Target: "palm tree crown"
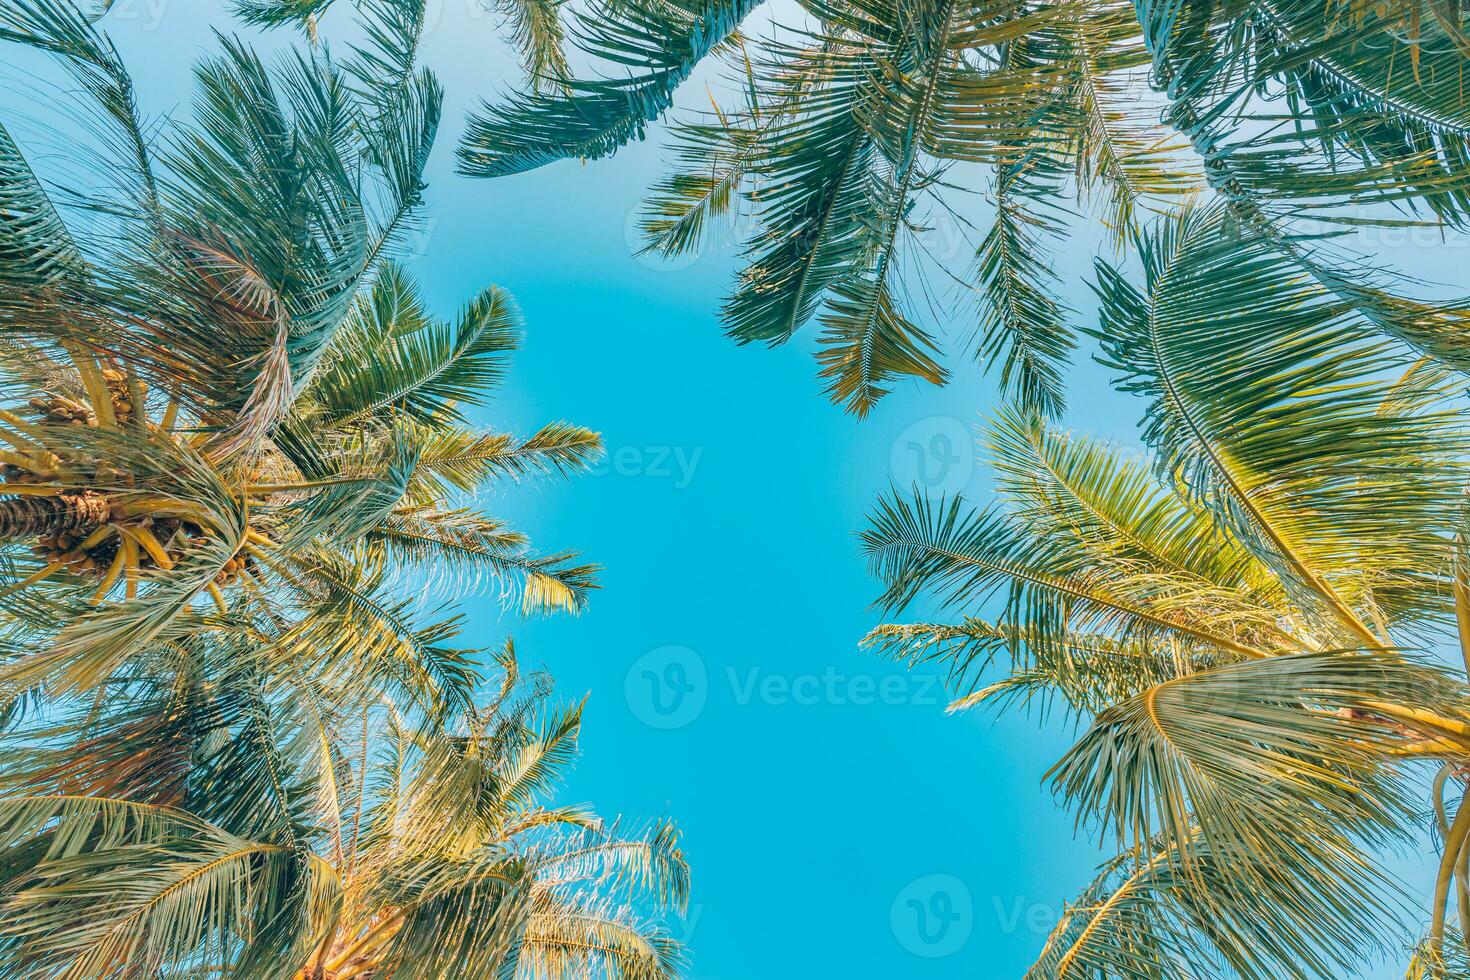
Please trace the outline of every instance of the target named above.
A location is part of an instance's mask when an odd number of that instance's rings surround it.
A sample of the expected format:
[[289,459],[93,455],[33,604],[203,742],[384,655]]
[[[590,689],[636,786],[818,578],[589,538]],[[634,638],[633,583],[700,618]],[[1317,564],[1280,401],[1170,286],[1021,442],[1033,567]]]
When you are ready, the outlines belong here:
[[0,632],[4,727],[0,734],[0,977],[289,977],[674,976],[681,951],[649,916],[684,902],[688,876],[672,827],[618,833],[585,808],[554,805],[552,790],[574,755],[581,707],[555,708],[547,678],[522,679],[508,644],[485,669],[483,651],[463,646],[454,597],[486,585],[527,611],[582,609],[596,569],[570,553],[536,554],[523,535],[480,509],[473,491],[505,479],[578,471],[601,451],[595,432],[557,421],[524,438],[477,428],[467,417],[502,381],[521,326],[510,297],[490,287],[448,322],[431,316],[409,272],[391,260],[422,208],[423,174],[439,120],[441,93],[433,74],[414,65],[423,5],[363,4],[365,41],[340,62],[322,47],[268,65],[235,38],[197,68],[195,116],[158,138],[142,120],[126,69],[106,36],[66,0],[3,0],[0,37],[56,54],[88,103],[109,179],[94,199],[59,203],[0,128],[0,341],[7,384],[0,420]]
[[[1401,895],[1377,855],[1416,826],[1419,764],[1438,772],[1432,802],[1443,817],[1446,780],[1463,772],[1470,743],[1465,681],[1430,653],[1470,627],[1464,544],[1465,384],[1422,363],[1417,352],[1312,277],[1290,251],[1216,204],[1163,220],[1139,239],[1142,281],[1100,262],[1100,345],[1122,388],[1144,399],[1147,461],[1057,430],[1023,408],[1001,411],[987,435],[1001,498],[994,508],[969,512],[960,500],[885,498],[863,539],[893,609],[925,593],[968,612],[963,622],[881,626],[869,641],[903,659],[944,663],[962,692],[954,707],[1059,702],[1091,724],[1048,775],[1058,793],[1122,852],[1065,914],[1032,972],[1033,977],[1339,976],[1402,939]],[[1462,916],[1470,916],[1465,865],[1470,805],[1463,796],[1445,830],[1442,871],[1421,967],[1438,969],[1465,950],[1446,941],[1446,898],[1454,886]]]
[[[727,66],[728,100],[671,125],[672,172],[652,188],[644,223],[649,250],[673,256],[697,248],[725,216],[751,216],[743,269],[721,313],[728,333],[739,342],[784,343],[809,321],[819,320],[821,373],[832,399],[863,415],[901,378],[946,381],[938,329],[920,315],[927,304],[952,315],[957,304],[930,284],[954,284],[969,353],[998,368],[1005,393],[1050,416],[1063,410],[1063,366],[1077,342],[1077,313],[1060,300],[1050,248],[1078,210],[1099,216],[1126,248],[1138,222],[1207,189],[1284,235],[1299,222],[1436,222],[1459,229],[1470,205],[1470,102],[1461,83],[1470,46],[1456,5],[1309,0],[1119,4],[1108,0],[1031,0],[997,3],[968,0],[804,0],[804,23],[743,35],[738,26],[756,5],[725,0],[612,0],[583,15],[577,35],[610,76],[598,81],[570,80],[477,112],[459,149],[463,171],[497,177],[565,157],[599,157],[643,133],[645,122],[671,106],[674,87],[709,53]],[[952,238],[971,244],[956,260],[943,245]],[[1317,269],[1350,284],[1360,270]],[[984,191],[989,206],[974,207],[973,191]]]

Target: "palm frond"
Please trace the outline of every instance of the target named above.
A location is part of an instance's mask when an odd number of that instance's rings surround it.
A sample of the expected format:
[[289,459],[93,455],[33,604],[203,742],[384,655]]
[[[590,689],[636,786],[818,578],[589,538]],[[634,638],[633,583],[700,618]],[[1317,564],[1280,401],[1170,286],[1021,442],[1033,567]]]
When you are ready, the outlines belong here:
[[1271,242],[1230,221],[1222,208],[1188,210],[1138,241],[1147,284],[1142,292],[1110,265],[1098,263],[1101,323],[1098,334],[1108,366],[1121,373],[1118,388],[1149,400],[1144,437],[1171,471],[1292,587],[1299,601],[1323,603],[1357,642],[1380,643],[1363,619],[1361,581],[1337,581],[1337,569],[1372,570],[1387,586],[1379,598],[1432,607],[1435,599],[1418,591],[1413,570],[1437,566],[1461,484],[1452,461],[1458,436],[1451,414],[1431,404],[1414,411],[1384,414],[1387,375],[1410,364],[1405,352],[1388,343],[1347,304],[1325,290]]
[[628,141],[641,138],[647,125],[670,106],[675,89],[688,77],[700,60],[730,35],[760,0],[622,0],[602,3],[591,13],[577,18],[576,45],[584,51],[611,64],[636,68],[626,75],[592,80],[556,77],[540,91],[515,94],[498,106],[485,105],[470,115],[467,130],[457,150],[460,171],[471,176],[492,177],[522,172],[565,158],[595,159],[609,154]]
[[1242,887],[1236,860],[1222,860],[1200,841],[1191,841],[1195,860],[1186,873],[1170,847],[1141,847],[1112,860],[1065,911],[1036,962],[1026,974],[1027,980],[1064,980],[1074,978],[1172,980],[1176,978],[1233,976],[1261,980],[1287,975],[1333,977],[1355,970],[1391,947],[1401,933],[1393,883],[1375,871],[1362,853],[1335,841],[1304,838],[1278,850],[1271,865],[1256,867],[1249,890]]
[[1196,830],[1217,860],[1268,867],[1279,842],[1309,836],[1324,840],[1361,834],[1371,839],[1405,827],[1409,811],[1391,772],[1383,771],[1384,748],[1401,736],[1392,721],[1371,711],[1376,704],[1442,705],[1454,702],[1455,694],[1430,670],[1384,656],[1327,653],[1286,655],[1213,668],[1166,681],[1101,713],[1090,730],[1051,770],[1058,791],[1077,806],[1080,818],[1098,818],[1101,830],[1128,846],[1141,846],[1158,834],[1187,864]]
[[395,267],[383,273],[361,303],[356,325],[334,343],[332,362],[316,375],[308,395],[329,424],[350,425],[397,412],[428,425],[463,421],[460,404],[479,405],[503,377],[507,356],[518,345],[521,319],[508,295],[497,289],[487,290],[468,305],[456,323],[438,323],[424,319],[415,286]]

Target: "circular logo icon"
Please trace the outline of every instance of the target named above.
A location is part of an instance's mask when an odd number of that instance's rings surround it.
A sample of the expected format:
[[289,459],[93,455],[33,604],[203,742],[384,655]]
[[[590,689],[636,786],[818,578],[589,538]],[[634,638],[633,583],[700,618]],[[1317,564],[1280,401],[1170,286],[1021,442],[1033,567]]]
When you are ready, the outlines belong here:
[[946,416],[931,416],[917,421],[905,428],[894,442],[890,454],[890,474],[895,485],[901,488],[915,486],[934,494],[956,494],[968,485],[975,463],[974,442],[969,428],[960,420]]
[[692,266],[700,257],[703,251],[703,242],[698,242],[684,252],[670,255],[660,250],[648,248],[650,238],[642,228],[644,216],[640,208],[628,213],[624,226],[625,243],[630,254],[642,265],[659,272],[677,272]]
[[894,935],[902,947],[914,955],[925,958],[942,958],[958,952],[969,939],[974,925],[973,899],[968,888],[957,876],[935,873],[913,881],[898,894],[890,908],[890,923]]
[[708,697],[707,672],[702,658],[689,647],[672,645],[657,648],[638,658],[629,669],[625,677],[625,699],[635,717],[652,727],[660,729],[676,729],[690,724],[701,714]]

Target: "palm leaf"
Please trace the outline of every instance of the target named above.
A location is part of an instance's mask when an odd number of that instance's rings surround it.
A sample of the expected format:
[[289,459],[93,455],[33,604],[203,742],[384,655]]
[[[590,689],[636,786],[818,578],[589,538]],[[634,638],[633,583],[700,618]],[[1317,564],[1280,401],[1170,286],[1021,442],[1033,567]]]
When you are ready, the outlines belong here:
[[733,33],[758,0],[625,0],[602,4],[591,14],[578,18],[577,47],[616,66],[635,67],[627,76],[590,80],[557,77],[544,91],[515,94],[498,107],[486,105],[472,114],[457,152],[461,173],[487,178],[521,172],[564,158],[602,158],[630,140],[641,138],[646,125],[670,106],[674,92],[701,59]]

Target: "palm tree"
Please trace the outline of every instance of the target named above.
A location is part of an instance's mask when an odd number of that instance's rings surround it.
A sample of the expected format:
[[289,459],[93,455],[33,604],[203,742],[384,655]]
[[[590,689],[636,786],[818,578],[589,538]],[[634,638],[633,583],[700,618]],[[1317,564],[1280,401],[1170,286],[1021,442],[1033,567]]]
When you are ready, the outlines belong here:
[[135,104],[130,77],[110,42],[69,0],[2,0],[0,37],[56,54],[97,122],[98,195],[80,202],[48,191],[6,130],[0,129],[0,366],[7,378],[0,491],[0,838],[0,977],[477,977],[489,975],[671,977],[679,950],[645,914],[683,900],[688,877],[671,828],[626,835],[605,829],[587,809],[552,806],[548,793],[573,754],[581,709],[551,710],[548,681],[522,685],[509,647],[499,657],[499,693],[485,698],[479,651],[458,645],[461,616],[422,599],[490,586],[528,611],[581,609],[596,570],[569,553],[535,554],[523,535],[479,509],[473,491],[502,480],[579,470],[601,450],[596,433],[558,421],[524,438],[471,426],[464,410],[484,403],[503,377],[521,325],[510,297],[492,287],[448,323],[430,316],[410,275],[390,260],[418,215],[442,98],[434,75],[414,65],[422,5],[364,4],[366,42],[340,63],[321,50],[289,55],[272,69],[236,39],[198,67],[196,117],[159,137]]
[[[999,500],[976,511],[959,500],[884,498],[863,538],[890,609],[924,595],[966,613],[962,621],[880,626],[868,641],[903,660],[944,664],[961,695],[952,707],[1060,704],[1089,726],[1048,775],[1059,796],[1120,852],[1063,915],[1030,975],[1036,977],[1340,976],[1402,938],[1400,896],[1379,855],[1419,824],[1414,799],[1434,773],[1430,798],[1443,845],[1428,934],[1414,962],[1424,976],[1449,976],[1467,952],[1446,919],[1451,891],[1470,936],[1470,793],[1465,792],[1470,763],[1470,593],[1464,499],[1467,425],[1463,375],[1434,364],[1314,278],[1292,251],[1218,204],[1187,209],[1138,235],[1142,283],[1099,261],[1100,347],[1122,390],[1144,399],[1147,460],[1054,428],[1027,409],[1004,409],[988,429]],[[1460,646],[1450,665],[1439,656],[1449,643]]]
[[679,946],[638,915],[648,897],[661,906],[685,901],[688,872],[668,824],[629,836],[608,830],[587,808],[550,805],[550,795],[575,751],[581,708],[546,709],[551,687],[544,677],[521,683],[510,645],[496,655],[503,679],[493,700],[463,709],[452,724],[411,724],[389,703],[375,702],[359,688],[311,676],[308,659],[215,631],[203,631],[158,655],[149,668],[114,677],[105,701],[71,703],[64,717],[7,741],[0,809],[0,837],[5,843],[0,977],[219,976],[334,980],[393,977],[672,977],[679,966]]
[[0,146],[7,170],[0,322],[13,401],[0,415],[6,481],[0,485],[0,528],[6,584],[0,602],[39,650],[7,667],[8,684],[89,687],[208,598],[220,614],[309,610],[309,619],[336,621],[367,663],[375,656],[424,658],[429,648],[381,594],[393,564],[456,569],[519,593],[525,609],[578,609],[584,604],[594,570],[567,554],[535,555],[520,534],[461,499],[496,478],[578,470],[601,448],[594,432],[558,421],[523,439],[468,426],[463,407],[482,404],[502,377],[521,325],[512,300],[494,287],[475,297],[452,323],[432,319],[407,273],[385,261],[415,217],[439,109],[439,86],[426,70],[384,76],[389,61],[411,66],[413,32],[400,37],[401,48],[336,64],[324,56],[296,57],[272,72],[236,41],[199,69],[198,125],[179,129],[155,161],[132,104],[131,84],[109,43],[66,3],[19,1],[0,7],[3,36],[58,52],[111,115],[107,145],[136,151],[116,166],[136,198],[90,202],[79,216],[87,235],[74,236],[8,136]]
[[[649,250],[673,256],[696,248],[724,218],[742,211],[753,219],[744,268],[723,308],[724,327],[737,342],[783,343],[815,317],[823,328],[818,356],[829,395],[861,416],[900,378],[946,379],[937,332],[920,321],[923,306],[956,309],[930,282],[953,282],[976,339],[964,345],[984,363],[999,366],[1004,391],[1053,416],[1064,407],[1063,367],[1076,342],[1074,313],[1057,297],[1050,243],[1064,233],[1075,208],[1097,214],[1126,246],[1137,222],[1207,186],[1282,235],[1302,220],[1436,222],[1461,228],[1470,205],[1470,102],[1461,83],[1470,46],[1458,4],[1340,0],[1197,0],[1131,4],[1102,0],[1021,0],[1017,2],[805,0],[807,22],[745,38],[737,27],[756,4],[731,0],[606,0],[578,20],[582,47],[609,67],[606,80],[574,80],[476,111],[459,150],[463,172],[498,177],[566,157],[596,158],[643,134],[645,124],[669,108],[674,90],[711,51],[725,63],[730,99],[671,125],[672,172],[652,189],[644,222]],[[949,256],[936,225],[974,247]],[[1321,276],[1351,282],[1357,273],[1322,268]],[[984,191],[992,208],[973,207],[975,191]]]

